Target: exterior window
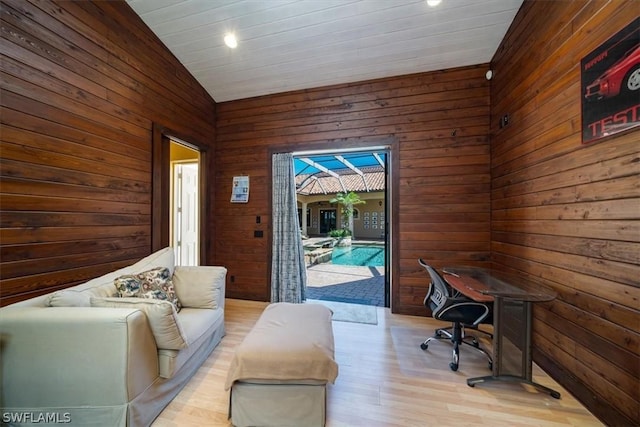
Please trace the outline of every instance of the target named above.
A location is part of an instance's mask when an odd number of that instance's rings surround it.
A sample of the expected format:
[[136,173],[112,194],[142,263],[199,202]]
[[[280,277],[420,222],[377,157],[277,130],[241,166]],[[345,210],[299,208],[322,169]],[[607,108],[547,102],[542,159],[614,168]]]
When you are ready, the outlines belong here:
[[[307,217],[307,226],[310,227],[311,225],[311,210],[312,209],[308,208],[306,213]],[[297,209],[299,224],[300,228],[302,225],[302,210],[303,209],[299,208]]]

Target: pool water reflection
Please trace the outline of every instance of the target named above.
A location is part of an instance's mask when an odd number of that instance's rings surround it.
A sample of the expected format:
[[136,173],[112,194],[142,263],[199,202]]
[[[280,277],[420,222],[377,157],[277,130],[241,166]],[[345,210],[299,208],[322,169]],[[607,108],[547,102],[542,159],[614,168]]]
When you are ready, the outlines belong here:
[[334,247],[332,254],[332,263],[339,265],[368,266],[384,266],[385,262],[385,248],[382,246],[365,246],[351,245],[353,246],[339,247]]

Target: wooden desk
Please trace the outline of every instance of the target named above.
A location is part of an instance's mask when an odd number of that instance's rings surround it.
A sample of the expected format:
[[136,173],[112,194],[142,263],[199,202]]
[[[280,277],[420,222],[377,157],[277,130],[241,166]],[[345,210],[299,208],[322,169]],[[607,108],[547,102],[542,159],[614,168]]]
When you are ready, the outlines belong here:
[[494,326],[492,375],[467,379],[467,384],[471,387],[481,383],[492,381],[501,381],[525,383],[558,399],[561,393],[532,381],[531,333],[532,323],[532,302],[551,301],[556,295],[534,279],[511,275],[506,273],[471,267],[445,267],[443,271],[445,280],[455,289],[466,296],[479,302],[487,302],[493,300],[493,322]]
[[445,270],[445,279],[454,289],[466,296],[478,302],[494,302],[494,297],[486,293],[489,289],[488,286],[472,277],[466,275],[460,276]]

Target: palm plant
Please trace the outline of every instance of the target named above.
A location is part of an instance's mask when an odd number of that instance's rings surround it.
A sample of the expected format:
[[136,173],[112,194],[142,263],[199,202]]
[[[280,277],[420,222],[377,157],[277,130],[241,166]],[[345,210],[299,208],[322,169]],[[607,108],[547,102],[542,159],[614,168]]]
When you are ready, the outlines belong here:
[[342,223],[343,235],[352,235],[353,227],[353,219],[354,205],[363,204],[367,203],[363,200],[361,200],[359,194],[352,192],[344,193],[340,192],[336,194],[336,196],[329,201],[332,203],[338,203],[341,207]]

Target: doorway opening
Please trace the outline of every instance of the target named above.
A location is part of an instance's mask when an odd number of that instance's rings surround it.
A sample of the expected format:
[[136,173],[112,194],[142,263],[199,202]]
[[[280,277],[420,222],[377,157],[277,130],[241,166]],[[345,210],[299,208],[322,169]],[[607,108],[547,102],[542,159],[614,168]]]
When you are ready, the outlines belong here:
[[[307,299],[329,301],[385,307],[390,307],[391,284],[390,213],[388,183],[390,147],[382,146],[343,150],[330,150],[293,153],[300,224],[307,268]],[[356,201],[349,210],[343,196]]]
[[200,167],[200,155],[198,151],[171,139],[170,144],[170,168],[171,172],[170,179],[170,241],[174,251],[176,265],[185,266],[199,266],[200,254]]

